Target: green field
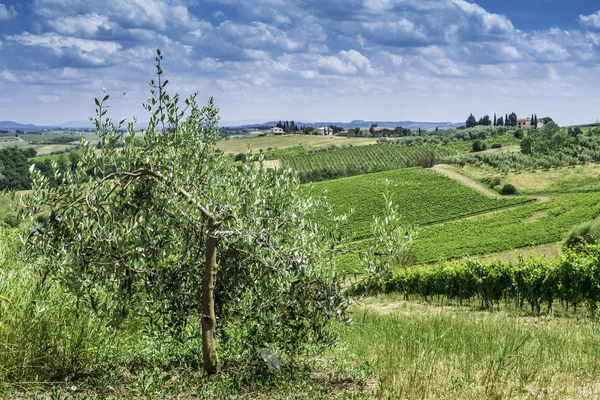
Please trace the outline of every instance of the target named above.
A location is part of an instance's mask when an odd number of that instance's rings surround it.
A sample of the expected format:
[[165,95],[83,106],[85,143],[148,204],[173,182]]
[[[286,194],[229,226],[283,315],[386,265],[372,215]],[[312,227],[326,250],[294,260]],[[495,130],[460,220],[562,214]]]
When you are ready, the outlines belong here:
[[250,149],[255,154],[259,153],[261,149],[266,152],[270,149],[281,149],[298,146],[302,146],[308,148],[320,148],[327,147],[331,145],[341,146],[345,144],[350,145],[359,146],[377,143],[377,138],[360,138],[333,136],[295,135],[289,135],[279,136],[268,135],[245,139],[232,139],[219,141],[217,146],[227,154],[247,153]]
[[369,146],[340,148],[333,150],[315,152],[300,156],[295,156],[282,159],[283,165],[293,169],[300,174],[307,174],[316,170],[329,170],[334,171],[341,170],[353,167],[359,169],[377,169],[382,170],[400,168],[415,165],[415,158],[425,151],[430,151],[435,153],[438,157],[451,153],[452,151],[442,146],[411,146],[389,145],[373,145]]
[[[413,248],[417,263],[426,263],[485,254],[561,241],[574,226],[600,216],[600,193],[583,193],[581,194],[564,194],[551,199],[546,202],[538,202],[475,217],[422,227]],[[343,256],[344,271],[357,271],[359,268],[357,256],[350,254]],[[369,247],[369,241],[350,243],[349,247],[354,250],[363,250]]]
[[362,239],[372,235],[371,228],[374,216],[383,216],[384,202],[383,193],[386,181],[390,181],[390,189],[394,203],[398,208],[405,223],[412,225],[426,225],[520,204],[531,200],[526,198],[504,198],[500,199],[490,198],[447,177],[427,169],[417,168],[409,168],[315,183],[310,186],[313,194],[325,193],[335,215],[346,214],[347,220],[341,226],[342,234],[350,240]]

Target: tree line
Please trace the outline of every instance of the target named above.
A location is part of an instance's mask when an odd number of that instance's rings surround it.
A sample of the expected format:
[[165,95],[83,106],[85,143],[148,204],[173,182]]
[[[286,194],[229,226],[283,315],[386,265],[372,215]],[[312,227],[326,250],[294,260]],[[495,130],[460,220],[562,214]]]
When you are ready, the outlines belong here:
[[[467,119],[465,124],[466,128],[474,127],[479,125],[482,126],[500,126],[513,127],[517,126],[518,119],[516,113],[512,112],[509,114],[505,114],[505,117],[501,116],[497,117],[496,113],[494,113],[493,121],[488,114],[484,116],[478,120],[477,120],[475,116],[471,113]],[[536,114],[532,114],[530,119],[532,128],[536,129],[538,125],[538,119]]]

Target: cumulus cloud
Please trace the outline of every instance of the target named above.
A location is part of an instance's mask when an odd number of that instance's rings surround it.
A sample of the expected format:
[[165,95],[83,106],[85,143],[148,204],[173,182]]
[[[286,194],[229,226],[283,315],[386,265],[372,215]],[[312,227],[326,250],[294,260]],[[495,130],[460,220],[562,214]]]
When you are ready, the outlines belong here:
[[110,59],[123,47],[119,44],[114,42],[84,39],[61,36],[55,33],[47,33],[40,35],[35,35],[27,32],[17,35],[11,35],[6,37],[7,41],[12,42],[28,47],[35,47],[48,50],[57,57],[67,57],[81,62],[89,66],[100,66],[108,64]]
[[581,15],[579,16],[579,20],[582,26],[587,29],[592,30],[600,31],[600,10],[595,13],[590,15]]
[[12,5],[8,7],[4,4],[0,3],[0,21],[4,21],[12,19],[16,17],[17,13]]
[[146,29],[164,31],[168,29],[187,29],[194,28],[199,22],[197,18],[191,14],[188,7],[179,1],[165,0],[107,0],[100,2],[92,2],[84,0],[66,0],[62,1],[50,0],[34,0],[34,12],[52,25],[56,25],[61,18],[71,18],[67,20],[72,23],[85,21],[86,15],[89,20],[91,16],[98,15],[102,16],[104,24],[107,18],[124,29]]
[[[0,47],[0,79],[8,85],[35,85],[49,82],[81,88],[103,86],[105,78],[116,86],[127,87],[128,97],[134,94],[133,87],[146,88],[146,79],[151,77],[156,48],[160,47],[165,55],[165,72],[176,75],[177,89],[191,92],[198,90],[248,102],[261,101],[254,94],[263,92],[265,104],[285,104],[290,98],[310,100],[312,95],[326,102],[338,104],[338,96],[392,101],[399,91],[421,92],[426,100],[443,92],[467,95],[476,86],[489,81],[507,83],[488,87],[491,92],[505,95],[518,82],[545,80],[553,82],[556,90],[567,91],[566,82],[576,83],[573,77],[597,65],[600,53],[600,13],[579,17],[580,29],[549,29],[523,32],[516,29],[506,16],[490,12],[470,0],[204,0],[108,0],[100,2],[85,0],[34,0],[32,9],[18,8],[19,13],[27,12],[32,26],[4,33]],[[15,17],[15,9],[0,4],[0,20]],[[53,92],[32,94],[41,102],[52,100]]]

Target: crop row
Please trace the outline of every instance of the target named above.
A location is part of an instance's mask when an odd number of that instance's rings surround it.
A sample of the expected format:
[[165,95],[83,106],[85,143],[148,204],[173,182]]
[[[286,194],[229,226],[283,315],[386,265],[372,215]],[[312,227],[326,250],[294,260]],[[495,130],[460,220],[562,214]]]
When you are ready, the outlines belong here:
[[[413,250],[415,262],[419,264],[485,254],[562,241],[573,227],[583,222],[588,221],[600,216],[600,193],[574,193],[559,195],[545,202],[536,202],[497,212],[420,228],[418,236],[414,243]],[[352,254],[342,256],[342,267],[344,271],[360,271],[358,257]],[[347,249],[362,251],[368,248],[371,244],[369,240],[346,244]]]
[[372,235],[371,225],[375,216],[382,216],[385,208],[383,194],[387,181],[395,205],[399,210],[403,221],[408,225],[425,225],[519,204],[530,200],[522,198],[510,197],[500,199],[490,198],[445,176],[428,169],[418,168],[409,168],[314,183],[310,187],[313,194],[326,193],[328,203],[332,206],[334,214],[347,216],[346,221],[340,225],[342,235],[350,240],[362,239]]
[[438,158],[445,157],[454,154],[453,150],[440,146],[409,146],[383,145],[357,146],[312,152],[308,154],[282,158],[283,164],[297,172],[303,182],[318,181],[342,177],[382,171],[393,169],[417,166],[433,166]]
[[[427,302],[434,296],[445,298],[449,303],[469,301],[475,298],[480,299],[482,307],[487,308],[502,301],[513,304],[520,309],[525,305],[531,306],[531,311],[539,313],[544,304],[550,311],[557,300],[567,309],[571,306],[576,309],[578,305],[585,304],[595,309],[600,301],[600,265],[598,261],[599,249],[594,247],[587,255],[569,253],[556,262],[550,262],[542,259],[520,260],[516,263],[499,263],[485,264],[473,261],[458,263],[399,270],[380,288],[389,293],[402,293],[407,300],[410,295],[419,295]],[[366,279],[356,284],[353,288],[357,293],[370,290]]]

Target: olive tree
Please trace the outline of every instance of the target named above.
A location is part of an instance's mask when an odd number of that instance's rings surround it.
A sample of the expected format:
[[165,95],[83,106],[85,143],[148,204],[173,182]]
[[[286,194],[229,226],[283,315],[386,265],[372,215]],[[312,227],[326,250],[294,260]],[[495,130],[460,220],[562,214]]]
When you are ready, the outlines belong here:
[[[218,110],[211,99],[205,107],[197,106],[195,94],[180,104],[180,96],[167,94],[159,50],[157,54],[157,80],[151,81],[151,96],[144,107],[150,114],[150,123],[141,135],[136,131],[135,120],[122,129],[124,121],[115,124],[107,115],[109,95],[95,100],[97,117],[93,119],[100,142],[96,147],[82,136],[82,156],[72,168],[60,171],[55,164],[53,180],[44,176],[32,165],[33,195],[23,200],[33,228],[24,240],[28,253],[42,259],[45,270],[101,315],[106,316],[117,327],[134,313],[159,331],[177,335],[193,320],[201,321],[204,367],[208,375],[218,372],[217,338],[225,345],[236,338],[246,350],[269,349],[294,355],[307,344],[320,343],[330,337],[329,322],[343,313],[345,304],[335,272],[335,260],[329,233],[321,228],[315,217],[317,201],[302,195],[298,181],[290,170],[265,170],[260,163],[233,164],[216,146],[218,137]],[[44,211],[48,218],[38,218]]]

